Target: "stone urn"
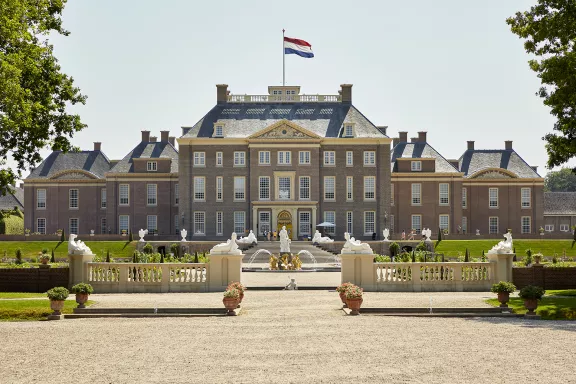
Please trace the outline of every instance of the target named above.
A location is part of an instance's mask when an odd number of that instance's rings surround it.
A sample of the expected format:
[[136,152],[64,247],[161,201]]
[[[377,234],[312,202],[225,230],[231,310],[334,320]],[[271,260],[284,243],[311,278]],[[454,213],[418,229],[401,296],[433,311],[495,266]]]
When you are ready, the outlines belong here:
[[76,293],[76,301],[78,304],[77,308],[86,308],[85,304],[88,300],[89,294],[87,293]]
[[524,299],[524,304],[525,308],[529,311],[525,314],[528,315],[536,315],[535,309],[537,308],[538,304],[538,300],[536,299]]
[[224,299],[223,297],[223,303],[227,311],[226,315],[231,316],[236,316],[236,314],[235,309],[238,308],[239,300],[238,298],[229,298],[225,297]]
[[347,305],[350,310],[351,310],[350,315],[351,315],[355,316],[360,314],[359,312],[361,305],[363,301],[363,298],[355,298],[353,299],[347,299]]
[[501,303],[500,306],[502,308],[508,308],[507,302],[509,301],[509,295],[511,295],[507,292],[498,292],[497,297],[498,297],[498,301]]
[[346,297],[345,292],[339,292],[339,296],[343,304],[343,307],[346,308],[347,308]]
[[50,306],[53,311],[55,311],[51,314],[55,316],[60,316],[64,307],[65,300],[50,300]]

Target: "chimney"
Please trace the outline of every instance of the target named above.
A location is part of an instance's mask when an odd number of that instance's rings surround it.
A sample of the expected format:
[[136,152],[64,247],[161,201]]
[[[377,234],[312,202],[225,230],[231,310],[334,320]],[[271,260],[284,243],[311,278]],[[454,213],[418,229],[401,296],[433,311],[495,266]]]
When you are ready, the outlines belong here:
[[228,85],[226,84],[218,84],[216,85],[217,89],[217,104],[220,104],[227,103],[228,99]]
[[427,142],[427,132],[425,131],[422,131],[418,132],[418,142]]
[[347,103],[351,104],[352,102],[352,84],[341,84],[341,93],[340,91],[341,97],[341,102],[343,103]]
[[94,142],[94,151],[101,151],[101,142]]
[[142,135],[142,142],[149,142],[150,140],[150,131],[141,131]]
[[467,149],[470,150],[474,150],[475,148],[474,143],[475,145],[475,141],[467,141]]
[[151,136],[149,140],[149,142],[157,142],[157,137],[155,136]]
[[175,147],[175,138],[174,136],[170,136],[168,139],[169,143],[174,147]]
[[169,135],[169,131],[161,131],[161,142],[168,142]]
[[408,132],[404,132],[399,132],[399,143],[408,142]]
[[412,143],[415,143],[419,141],[417,137],[412,137],[411,140]]
[[393,138],[393,147],[396,147],[398,144],[400,140],[398,137],[394,137],[396,138]]
[[507,150],[511,150],[513,149],[512,147],[512,143],[514,142],[507,140],[509,141],[505,141],[505,149]]
[[191,127],[182,127],[182,136],[184,136],[190,131]]

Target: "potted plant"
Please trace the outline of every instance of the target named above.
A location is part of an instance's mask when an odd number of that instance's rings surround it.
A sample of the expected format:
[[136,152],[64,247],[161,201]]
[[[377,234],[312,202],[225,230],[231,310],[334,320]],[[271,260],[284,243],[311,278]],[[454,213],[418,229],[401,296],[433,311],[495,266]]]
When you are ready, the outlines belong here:
[[240,308],[240,304],[242,301],[244,296],[244,292],[245,292],[247,288],[242,284],[239,282],[233,282],[228,285],[227,290],[230,289],[237,289],[239,292],[239,299],[238,306],[236,307]]
[[336,288],[336,290],[339,294],[341,300],[343,304],[343,307],[345,308],[347,307],[346,300],[346,290],[349,288],[354,286],[355,285],[349,282],[345,282],[347,283],[343,283]]
[[542,227],[540,227],[539,230],[540,235],[543,236],[545,232],[545,229]]
[[42,265],[47,265],[50,259],[50,256],[46,253],[43,252],[39,257],[39,261],[40,261]]
[[363,289],[357,286],[353,285],[347,289],[345,293],[347,301],[347,307],[351,310],[350,315],[359,315],[359,310],[363,301]]
[[491,288],[491,292],[496,293],[498,297],[498,301],[501,303],[500,308],[508,308],[507,302],[509,301],[509,295],[515,291],[517,287],[513,283],[505,281],[500,281],[499,283],[493,284]]
[[533,254],[533,257],[534,263],[538,265],[541,262],[543,255],[542,253],[535,253],[537,254]]
[[235,288],[230,288],[225,291],[223,295],[223,303],[227,311],[227,316],[235,316],[236,314],[235,310],[238,306],[240,294],[239,290]]
[[54,311],[52,315],[55,316],[59,316],[62,314],[62,310],[64,306],[65,301],[69,295],[69,291],[64,287],[54,287],[46,292],[47,296],[50,301],[51,309]]
[[538,300],[540,300],[545,293],[545,290],[541,287],[529,285],[521,289],[518,296],[524,300],[524,305],[528,311],[526,315],[536,315],[535,310],[538,305]]
[[85,308],[85,304],[88,300],[89,295],[93,293],[93,288],[90,284],[84,283],[78,283],[71,288],[72,293],[76,293],[76,302],[78,303],[78,307],[76,308]]
[[29,236],[31,231],[29,228],[26,228],[25,231],[25,236]]

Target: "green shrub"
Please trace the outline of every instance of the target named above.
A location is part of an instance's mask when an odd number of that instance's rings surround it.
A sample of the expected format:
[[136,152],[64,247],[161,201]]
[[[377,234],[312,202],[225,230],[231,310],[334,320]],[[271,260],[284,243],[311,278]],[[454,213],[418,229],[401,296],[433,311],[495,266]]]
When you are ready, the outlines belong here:
[[50,261],[51,263],[55,263],[56,262],[55,259],[54,249],[52,249],[51,253],[51,257]]
[[421,252],[427,251],[428,249],[424,241],[422,241],[417,245],[416,250],[416,251]]
[[51,289],[46,292],[47,295],[50,300],[65,300],[67,299],[69,295],[69,291],[64,287],[56,287]]
[[110,256],[110,252],[108,248],[106,258],[106,262],[109,263],[111,262]]
[[92,294],[94,290],[93,291],[93,287],[89,284],[85,283],[78,283],[71,288],[71,292],[73,293]]
[[17,248],[15,256],[16,256],[16,260],[15,263],[17,264],[21,264],[23,263],[22,256],[22,252],[20,248]]
[[133,242],[134,240],[132,231],[130,231],[129,234],[129,242]]
[[398,243],[396,242],[392,242],[391,244],[390,242],[389,248],[391,256],[393,256],[397,255],[400,249],[400,247]]
[[0,218],[0,234],[12,235],[19,234],[24,234],[24,219],[16,215],[10,214],[3,214]]
[[468,248],[466,248],[464,262],[470,262],[470,257],[469,253]]
[[391,260],[390,256],[381,255],[377,255],[375,258],[375,262],[381,263],[386,262],[391,262]]
[[150,243],[146,243],[146,244],[143,248],[143,252],[147,254],[149,254],[153,253],[153,247]]
[[505,281],[500,281],[499,283],[493,284],[491,288],[491,292],[496,293],[512,293],[516,290],[516,286],[513,283]]
[[523,299],[535,299],[540,300],[545,293],[545,290],[541,287],[529,285],[521,289],[519,293],[519,297]]
[[65,236],[65,231],[63,228],[61,232],[61,236],[60,240],[61,242],[65,242],[66,241],[65,238],[66,234]]
[[179,244],[175,243],[174,243],[170,245],[170,251],[175,257],[179,257],[180,255],[180,248]]
[[164,257],[164,253],[161,253],[160,262],[160,263],[164,263],[165,262]]

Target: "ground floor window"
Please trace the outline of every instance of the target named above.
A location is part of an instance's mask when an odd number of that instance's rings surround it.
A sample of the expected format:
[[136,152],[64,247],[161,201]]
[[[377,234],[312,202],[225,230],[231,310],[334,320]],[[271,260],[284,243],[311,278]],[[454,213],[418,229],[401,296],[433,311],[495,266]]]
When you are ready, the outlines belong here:
[[499,221],[498,217],[489,217],[489,233],[491,234],[495,234],[499,233]]
[[237,237],[244,236],[245,230],[245,212],[241,211],[235,211],[234,214],[234,232],[239,236]]
[[324,221],[330,223],[334,224],[334,226],[332,227],[324,227],[324,232],[328,234],[334,235],[335,233],[335,212],[333,211],[325,211],[324,214]]
[[521,218],[521,233],[526,234],[531,233],[531,217],[527,216],[525,216]]
[[365,235],[369,235],[371,236],[374,232],[375,234],[375,218],[376,212],[374,211],[365,211],[364,214],[364,233]]
[[129,215],[119,215],[119,234],[127,234],[129,229]]
[[205,235],[205,212],[194,212],[194,235]]
[[217,213],[216,211],[216,234],[218,235],[222,235],[223,233],[223,213],[222,211],[218,211]]
[[70,218],[69,221],[69,233],[72,234],[76,234],[77,236],[79,229],[79,219],[77,218]]
[[100,227],[101,225],[100,232],[102,234],[106,234],[107,232],[107,220],[104,216],[101,220]]
[[462,233],[465,234],[467,233],[467,217],[462,217]]
[[389,227],[390,233],[395,233],[395,219],[394,215],[390,215],[390,224],[389,222],[390,229]]
[[298,220],[299,228],[299,235],[302,236],[309,236],[310,234],[310,212],[299,212],[299,222]]
[[148,233],[152,235],[156,234],[157,232],[157,216],[155,215],[148,215],[147,218],[147,225]]
[[421,232],[421,223],[422,219],[421,215],[412,215],[411,218],[411,229],[417,234]]
[[554,230],[554,225],[546,224],[544,229],[545,229],[546,232],[553,232]]
[[258,227],[261,234],[264,236],[271,230],[271,215],[269,211],[260,211],[259,214],[259,219],[258,223],[259,223]]
[[349,234],[353,234],[353,213],[352,211],[348,211],[346,212],[347,222],[346,230]]
[[175,234],[179,234],[179,217],[180,216],[176,215],[174,217],[174,228]]
[[37,221],[37,225],[36,232],[37,232],[43,235],[46,234],[46,219],[44,218],[38,218]]
[[560,224],[560,231],[564,232],[568,232],[569,230],[569,225],[567,224]]
[[439,218],[439,228],[445,232],[449,232],[449,215],[440,215]]

